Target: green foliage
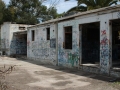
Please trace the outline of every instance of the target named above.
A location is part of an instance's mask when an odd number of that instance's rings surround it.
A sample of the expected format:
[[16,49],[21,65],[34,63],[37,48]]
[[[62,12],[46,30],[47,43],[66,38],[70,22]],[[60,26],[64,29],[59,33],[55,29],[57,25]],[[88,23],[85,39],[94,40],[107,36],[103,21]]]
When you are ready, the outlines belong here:
[[1,0],[0,1],[0,24],[4,23],[3,22],[3,15],[5,7],[5,5],[3,1]]
[[12,21],[14,20],[16,23],[27,24],[35,24],[39,22],[39,19],[38,19],[40,15],[43,8],[43,7],[40,1],[38,0],[10,0],[9,6],[8,7],[8,11],[11,13]]
[[15,9],[12,7],[8,7],[10,8],[5,8],[4,13],[4,14],[3,18],[4,22],[15,22],[16,17],[15,14]]
[[77,6],[76,8],[76,6],[72,8],[67,11],[68,12],[77,11],[75,12],[80,12],[87,11],[87,7],[85,6]]
[[118,0],[77,0],[78,2],[78,6],[82,4],[85,4],[87,6],[87,10],[97,9],[100,8],[110,6],[114,4],[117,4]]
[[[74,7],[67,11],[68,12],[66,13],[75,11],[79,12],[80,10],[80,12],[89,10],[96,9],[104,7],[110,6],[114,4],[117,4],[118,0],[77,0],[78,4],[78,6]],[[66,0],[68,1],[70,0]]]
[[42,21],[44,21],[57,18],[58,14],[57,13],[57,9],[53,7],[49,8],[48,8],[46,12],[47,13],[41,16],[42,17]]
[[56,8],[52,7],[48,9],[47,8],[46,6],[42,5],[43,4],[39,1],[41,0],[10,0],[9,4],[4,10],[3,15],[4,13],[3,20],[3,21],[8,22],[15,22],[19,24],[35,24],[39,23],[40,20],[44,21],[56,18],[57,16],[57,12]]

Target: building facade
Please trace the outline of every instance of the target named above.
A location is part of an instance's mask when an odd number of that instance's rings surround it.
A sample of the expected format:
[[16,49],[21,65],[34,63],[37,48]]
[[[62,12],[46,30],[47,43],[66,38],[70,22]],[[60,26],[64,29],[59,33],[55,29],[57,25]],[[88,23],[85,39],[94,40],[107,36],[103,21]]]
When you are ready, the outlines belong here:
[[59,18],[44,22],[43,23],[28,27],[27,25],[19,25],[7,23],[3,24],[1,28],[1,39],[2,51],[8,55],[15,55],[20,54],[22,55],[27,54],[27,58],[30,59],[38,61],[45,64],[49,64],[56,65],[69,68],[76,68],[85,71],[99,74],[103,74],[111,76],[120,77],[120,5],[116,5],[118,6],[107,7],[89,11],[75,14],[71,16]]
[[81,70],[99,74],[103,74],[113,76],[120,77],[120,72],[119,74],[120,68],[119,69],[120,61],[120,54],[119,56],[120,50],[120,5],[116,6],[115,6],[103,8],[85,12],[80,13],[70,16],[57,19],[56,19],[42,23],[29,28],[28,31],[27,51],[27,55],[29,59],[31,58],[35,60],[40,61],[43,63],[48,63],[56,65],[65,67],[83,69]]
[[28,29],[27,36],[28,34],[27,39],[27,58],[30,59],[40,61],[41,63],[45,63],[50,64],[57,65],[57,45],[56,47],[57,41],[56,43],[57,37],[57,24],[53,22],[49,22],[34,26],[33,26],[29,28]]
[[9,22],[5,22],[5,24],[4,22],[2,26],[1,24],[1,46],[2,54],[5,55],[11,56],[12,55],[27,55],[27,27],[31,25],[16,24],[13,24]]

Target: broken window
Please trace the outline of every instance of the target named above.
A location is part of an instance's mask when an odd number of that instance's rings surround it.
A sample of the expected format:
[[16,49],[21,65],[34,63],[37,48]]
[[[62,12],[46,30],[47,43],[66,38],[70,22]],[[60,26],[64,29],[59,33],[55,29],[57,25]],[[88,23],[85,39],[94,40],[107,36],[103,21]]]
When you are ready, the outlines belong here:
[[50,28],[46,28],[47,32],[47,40],[50,40]]
[[19,30],[25,30],[25,27],[19,27]]
[[36,31],[32,30],[32,35],[31,33],[32,37],[32,41],[36,40],[35,39],[35,32]]
[[63,40],[65,40],[64,44],[64,48],[67,49],[72,49],[72,26],[69,26],[64,28],[65,32],[64,30],[65,34],[63,35],[65,35],[65,39]]

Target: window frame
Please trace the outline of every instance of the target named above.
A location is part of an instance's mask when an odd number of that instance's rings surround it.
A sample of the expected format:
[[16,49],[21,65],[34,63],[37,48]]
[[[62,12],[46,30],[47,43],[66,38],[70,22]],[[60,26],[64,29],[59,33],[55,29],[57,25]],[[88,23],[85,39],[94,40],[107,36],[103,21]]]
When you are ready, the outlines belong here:
[[[46,30],[46,40],[50,40],[50,27],[47,27]],[[48,35],[48,33],[49,33],[49,34]]]
[[[67,50],[72,50],[73,48],[72,44],[72,40],[73,34],[72,35],[73,30],[73,26],[65,26],[64,29],[64,37],[63,48]],[[71,48],[66,48],[66,34],[71,34],[72,38],[71,36]],[[69,30],[68,31],[66,30],[68,27]],[[69,31],[70,29],[70,33]]]
[[35,41],[35,30],[31,30],[31,41]]

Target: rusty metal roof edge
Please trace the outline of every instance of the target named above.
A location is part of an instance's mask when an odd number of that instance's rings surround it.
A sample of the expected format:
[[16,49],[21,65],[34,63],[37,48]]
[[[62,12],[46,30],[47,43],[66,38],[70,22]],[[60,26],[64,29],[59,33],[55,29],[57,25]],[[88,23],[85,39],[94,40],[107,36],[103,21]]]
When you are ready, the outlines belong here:
[[82,16],[88,14],[90,14],[100,12],[102,11],[103,12],[107,10],[112,10],[113,9],[120,8],[120,5],[114,5],[116,6],[111,6],[97,9],[84,12],[80,12],[76,14],[66,17],[65,17],[54,19],[40,23],[41,24],[36,24],[36,25],[28,27],[29,28],[42,25],[52,23],[58,22],[63,20],[70,19],[75,17]]

